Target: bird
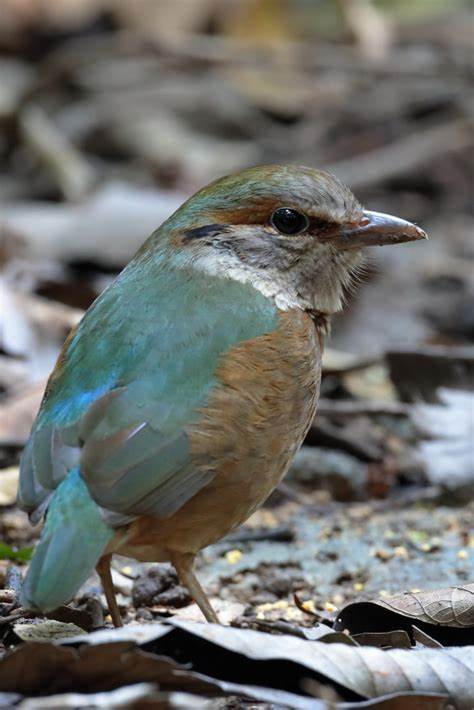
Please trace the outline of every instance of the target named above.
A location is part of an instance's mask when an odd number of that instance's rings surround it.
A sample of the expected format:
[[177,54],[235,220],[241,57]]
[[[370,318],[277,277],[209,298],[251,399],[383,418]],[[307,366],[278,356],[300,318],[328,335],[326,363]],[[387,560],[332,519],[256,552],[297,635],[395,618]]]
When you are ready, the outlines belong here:
[[146,562],[171,562],[208,622],[218,623],[218,618],[194,571],[195,555],[243,523],[261,505],[282,479],[314,419],[319,393],[322,354],[331,316],[342,308],[346,291],[360,268],[367,247],[402,243],[427,238],[421,227],[391,215],[365,210],[348,187],[328,172],[289,164],[256,166],[218,179],[197,192],[153,233],[119,275],[96,300],[66,340],[47,383],[40,409],[21,458],[18,503],[35,525],[44,517],[42,532],[23,583],[20,600],[23,608],[45,614],[70,601],[95,569],[99,574],[111,619],[116,627],[123,623],[114,592],[110,564],[115,553]]

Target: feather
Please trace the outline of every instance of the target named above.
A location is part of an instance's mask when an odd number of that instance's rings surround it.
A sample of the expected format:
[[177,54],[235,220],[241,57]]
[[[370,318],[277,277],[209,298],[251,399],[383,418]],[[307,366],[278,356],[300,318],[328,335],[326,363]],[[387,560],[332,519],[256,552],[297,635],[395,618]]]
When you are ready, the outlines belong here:
[[19,503],[30,511],[41,504],[73,467],[80,464],[83,477],[98,504],[111,511],[133,515],[135,502],[155,493],[164,482],[176,475],[176,484],[183,493],[183,502],[188,498],[179,482],[178,471],[189,477],[186,430],[193,422],[215,384],[214,372],[222,355],[238,342],[255,337],[276,327],[276,308],[251,286],[201,274],[185,264],[177,264],[165,253],[153,260],[146,254],[139,255],[89,310],[63,352],[50,389],[34,426],[31,441],[22,459]]
[[30,609],[37,609],[46,613],[69,601],[79,588],[84,583],[114,534],[114,530],[102,520],[99,509],[91,497],[77,467],[61,483],[51,501],[45,525],[23,585],[21,596],[21,606]]

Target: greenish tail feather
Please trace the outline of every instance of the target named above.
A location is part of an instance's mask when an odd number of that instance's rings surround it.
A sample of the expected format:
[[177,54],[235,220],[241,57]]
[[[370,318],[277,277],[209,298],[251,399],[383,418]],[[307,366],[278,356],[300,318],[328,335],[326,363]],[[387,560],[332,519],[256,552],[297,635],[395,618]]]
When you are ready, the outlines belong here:
[[46,613],[69,601],[87,579],[114,534],[114,530],[102,520],[99,508],[91,497],[77,467],[69,473],[56,490],[49,506],[46,521],[23,585],[21,597],[21,604],[24,608],[38,610]]

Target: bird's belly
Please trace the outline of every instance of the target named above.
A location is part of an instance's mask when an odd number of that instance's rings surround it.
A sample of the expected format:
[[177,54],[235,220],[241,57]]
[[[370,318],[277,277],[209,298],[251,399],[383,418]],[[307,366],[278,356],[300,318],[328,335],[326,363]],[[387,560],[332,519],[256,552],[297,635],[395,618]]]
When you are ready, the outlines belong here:
[[245,521],[268,496],[284,475],[314,416],[319,389],[321,362],[321,340],[309,316],[299,311],[289,311],[281,314],[279,328],[273,332],[234,347],[221,362],[217,372],[218,385],[213,392],[197,423],[189,432],[191,448],[197,466],[203,466],[217,472],[212,481],[169,518],[162,520],[144,517],[133,523],[120,552],[144,560],[163,560],[169,558],[169,550],[194,553],[218,539]]

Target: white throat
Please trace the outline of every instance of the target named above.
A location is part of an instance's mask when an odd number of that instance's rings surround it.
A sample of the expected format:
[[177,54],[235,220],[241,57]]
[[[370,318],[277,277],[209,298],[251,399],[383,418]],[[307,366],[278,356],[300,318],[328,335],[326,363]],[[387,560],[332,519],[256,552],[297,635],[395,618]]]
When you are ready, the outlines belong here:
[[192,263],[194,267],[211,275],[228,278],[243,283],[248,283],[265,296],[272,299],[279,310],[285,311],[296,308],[303,310],[314,310],[329,314],[339,311],[342,307],[344,288],[348,286],[351,280],[351,271],[361,258],[354,259],[354,253],[347,257],[348,252],[335,254],[328,249],[320,249],[317,254],[305,254],[293,267],[283,270],[272,267],[260,268],[243,263],[235,254],[219,253],[214,249],[206,250],[201,253],[193,255]]

